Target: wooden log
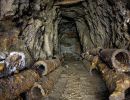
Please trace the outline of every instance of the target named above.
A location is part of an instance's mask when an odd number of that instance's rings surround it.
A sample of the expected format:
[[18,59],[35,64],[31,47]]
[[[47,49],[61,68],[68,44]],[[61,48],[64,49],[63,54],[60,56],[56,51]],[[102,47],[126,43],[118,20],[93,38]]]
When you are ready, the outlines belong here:
[[[109,68],[106,64],[102,63],[98,56],[95,56],[95,57],[91,55],[91,59],[88,59],[89,57],[85,58],[92,63],[93,63],[94,66],[98,65],[97,66],[97,67],[101,73],[104,80],[107,86],[110,93],[109,100],[124,100],[125,98],[125,92],[130,86],[130,77],[128,76],[124,73],[117,72]],[[96,63],[95,61],[96,58]],[[92,59],[93,58],[93,61]]]
[[[37,70],[38,72],[38,70],[39,68],[44,70],[42,73],[42,75],[46,75],[53,71],[58,67],[62,64],[61,63],[59,59],[49,59],[51,60],[38,61],[34,64],[33,68]],[[40,72],[40,71],[39,70],[39,72]],[[37,69],[37,68],[38,68],[38,69]]]
[[39,74],[34,70],[26,70],[18,74],[16,74],[13,76],[12,76],[5,78],[0,79],[0,100],[6,100],[15,99],[18,95],[19,97],[19,94],[26,91],[31,88],[36,81],[38,81],[39,78],[40,80]]
[[82,2],[82,1],[86,1],[84,0],[57,0],[54,5],[58,6],[65,5],[70,5]]

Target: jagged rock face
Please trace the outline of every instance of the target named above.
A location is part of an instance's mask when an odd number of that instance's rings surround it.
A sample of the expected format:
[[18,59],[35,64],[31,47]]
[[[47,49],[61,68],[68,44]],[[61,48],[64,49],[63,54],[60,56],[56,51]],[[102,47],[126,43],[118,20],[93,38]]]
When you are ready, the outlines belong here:
[[[4,31],[5,35],[8,31],[9,34],[11,29],[16,29],[19,31],[18,36],[23,42],[24,43],[20,46],[29,53],[27,54],[30,55],[31,59],[36,60],[41,59],[45,59],[50,56],[53,56],[53,52],[57,50],[57,46],[58,42],[57,37],[57,21],[59,20],[56,20],[57,16],[57,12],[56,11],[57,7],[53,6],[53,0],[0,0],[0,20],[1,24],[0,25],[2,28],[1,30],[0,28],[0,32]],[[8,23],[6,26],[7,21],[5,20],[9,20],[9,22],[13,23],[13,27],[10,23],[8,26]],[[13,30],[12,34],[15,34]],[[17,50],[16,47],[15,50]],[[26,46],[26,50],[25,48]],[[8,27],[9,26],[9,29]],[[5,28],[6,27],[8,28]]]
[[29,0],[0,0],[0,9],[1,7],[0,12],[0,20],[5,18],[8,17],[13,16],[11,17],[16,16],[14,15],[18,12],[16,11],[20,11],[19,14],[22,15],[23,14],[23,10],[26,10],[29,6]]
[[85,49],[89,49],[95,47],[114,48],[124,48],[128,49],[129,47],[129,24],[130,12],[128,7],[129,3],[129,1],[127,0],[117,0],[119,1],[113,0],[98,0],[94,1],[92,0],[88,0],[86,1],[76,5],[62,6],[60,10],[61,10],[61,16],[71,18],[75,20],[80,37],[81,43],[83,47],[84,51]]
[[[87,49],[99,47],[110,48],[124,48],[129,49],[129,44],[130,22],[130,8],[129,6],[130,4],[128,0],[95,0],[97,1],[91,0],[85,0],[81,2],[78,2],[74,4],[68,3],[70,4],[63,4],[59,6],[54,6],[54,1],[52,0],[0,0],[0,32],[3,33],[8,33],[8,35],[11,31],[11,34],[16,33],[11,29],[16,30],[17,30],[19,38],[23,38],[20,40],[23,41],[23,45],[19,45],[23,48],[27,48],[28,55],[33,59],[36,60],[41,59],[45,59],[48,57],[52,56],[58,52],[58,29],[62,27],[58,27],[59,24],[58,24],[60,20],[66,18],[73,19],[73,22],[76,23],[76,28],[80,38],[80,41],[84,51]],[[60,29],[64,32],[63,33],[68,30]],[[7,24],[9,20],[12,24]],[[72,28],[74,27],[70,27],[70,29]]]

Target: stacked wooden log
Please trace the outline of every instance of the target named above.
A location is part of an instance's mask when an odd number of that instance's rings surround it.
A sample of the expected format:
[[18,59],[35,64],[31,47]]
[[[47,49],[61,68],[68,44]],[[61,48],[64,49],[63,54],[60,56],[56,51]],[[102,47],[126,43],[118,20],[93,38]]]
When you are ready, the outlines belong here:
[[127,50],[117,49],[118,50],[114,49],[94,49],[94,53],[91,49],[91,52],[87,51],[86,53],[82,54],[83,58],[84,58],[91,62],[92,68],[92,69],[97,67],[101,73],[104,80],[105,81],[109,91],[111,93],[109,99],[110,100],[124,100],[125,98],[125,92],[130,86],[130,77],[125,74],[124,72],[128,72],[129,70],[129,55]]

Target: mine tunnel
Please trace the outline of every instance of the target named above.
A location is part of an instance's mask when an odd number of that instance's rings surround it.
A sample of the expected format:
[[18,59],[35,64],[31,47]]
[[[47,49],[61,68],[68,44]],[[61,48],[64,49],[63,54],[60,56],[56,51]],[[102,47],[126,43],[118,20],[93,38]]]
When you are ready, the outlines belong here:
[[0,0],[0,100],[130,100],[130,30],[130,4],[129,0]]
[[73,56],[75,59],[77,56],[77,60],[78,59],[81,53],[81,47],[82,47],[80,42],[80,38],[76,27],[76,23],[75,23],[74,19],[69,18],[65,18],[65,16],[62,16],[61,19],[60,23],[58,25],[58,32],[59,48],[59,52],[62,56],[63,55],[67,57],[65,58]]

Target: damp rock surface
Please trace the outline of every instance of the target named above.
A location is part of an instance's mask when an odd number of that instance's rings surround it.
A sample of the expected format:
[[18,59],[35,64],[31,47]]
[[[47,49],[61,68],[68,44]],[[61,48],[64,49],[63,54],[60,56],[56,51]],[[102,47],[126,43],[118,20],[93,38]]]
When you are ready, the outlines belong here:
[[107,97],[107,89],[104,83],[99,75],[99,73],[95,72],[93,72],[93,75],[90,75],[88,68],[86,68],[83,64],[83,62],[79,61],[73,61],[69,59],[70,60],[66,62],[64,67],[65,67],[64,71],[62,72],[60,77],[55,86],[53,90],[48,97],[44,98],[46,100],[105,100],[109,99],[105,97]]

